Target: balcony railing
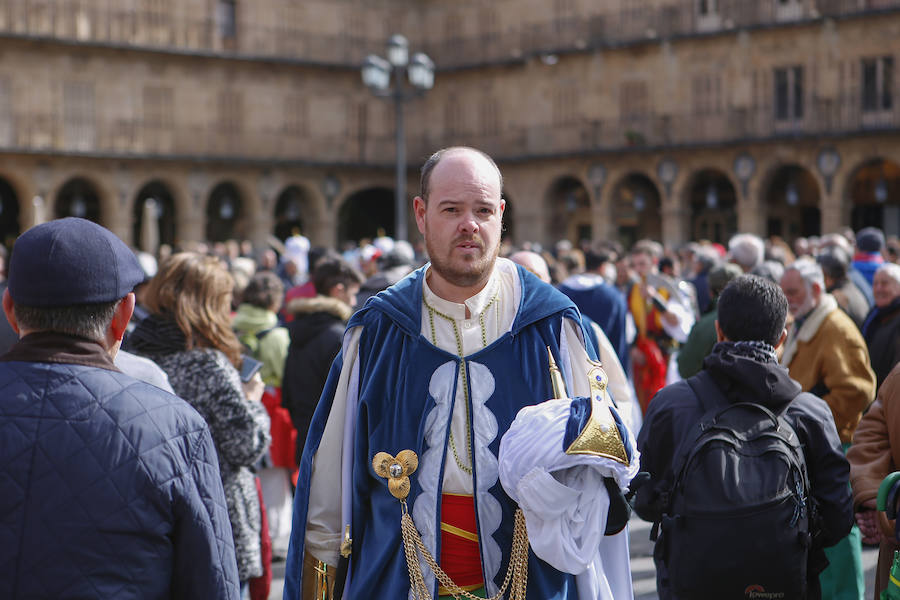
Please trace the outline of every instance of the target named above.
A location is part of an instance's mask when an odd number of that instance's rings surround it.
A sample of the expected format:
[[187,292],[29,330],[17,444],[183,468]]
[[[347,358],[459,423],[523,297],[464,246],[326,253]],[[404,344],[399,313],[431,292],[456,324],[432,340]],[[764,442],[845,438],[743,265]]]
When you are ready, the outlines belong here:
[[57,40],[73,43],[85,43],[185,53],[224,55],[289,61],[336,66],[359,66],[367,53],[381,51],[384,39],[371,39],[305,30],[283,23],[267,24],[238,22],[233,32],[227,31],[210,15],[189,12],[183,8],[168,10],[145,10],[129,8],[125,0],[110,2],[103,0],[0,0],[0,35]]
[[[408,137],[408,156],[411,164],[418,164],[437,148],[454,144],[474,145],[503,161],[545,157],[662,148],[694,147],[784,139],[861,135],[873,132],[900,132],[900,102],[892,110],[863,111],[857,96],[840,98],[814,99],[806,103],[802,117],[779,120],[771,106],[732,109],[710,114],[656,113],[617,119],[590,119],[568,124],[512,127],[495,133],[461,132],[450,134],[430,128],[423,134],[412,127]],[[211,123],[177,123],[168,127],[132,119],[103,117],[100,110],[94,120],[65,121],[59,113],[26,112],[0,121],[0,152],[36,152],[171,159],[190,158],[297,163],[390,166],[394,160],[394,138],[352,135],[313,136],[289,135],[278,129],[227,131]]]
[[786,4],[775,0],[718,0],[715,10],[700,14],[697,0],[673,0],[661,7],[647,6],[647,2],[628,2],[623,10],[616,12],[601,12],[523,25],[504,34],[484,34],[450,40],[424,41],[427,51],[440,69],[446,69],[518,59],[526,56],[585,50],[749,28],[819,20],[823,18],[841,18],[872,13],[900,10],[900,0],[789,0]]
[[735,109],[712,114],[657,113],[610,120],[586,120],[577,124],[532,126],[509,129],[497,135],[459,134],[448,138],[437,134],[425,134],[411,141],[410,157],[425,157],[439,147],[451,144],[475,145],[501,160],[519,160],[551,156],[585,154],[596,152],[618,152],[660,148],[695,147],[785,139],[859,135],[881,132],[900,132],[900,108],[869,113],[860,109],[858,99],[854,98],[818,99],[807,103],[804,117],[779,119],[771,106]]
[[[132,0],[0,0],[0,35],[186,53],[209,54],[291,61],[330,66],[357,67],[368,53],[382,51],[385,39],[300,28],[274,18],[269,25],[247,18],[227,27],[219,24],[213,14],[189,9],[183,1],[153,10],[137,8]],[[507,62],[541,54],[574,51],[754,27],[900,10],[900,0],[770,0],[718,0],[713,11],[700,15],[697,0],[670,0],[662,7],[648,7],[646,2],[628,2],[620,12],[602,11],[602,3],[592,3],[595,12],[541,22],[513,24],[507,31],[441,39],[433,34],[413,42],[433,58],[439,70]]]

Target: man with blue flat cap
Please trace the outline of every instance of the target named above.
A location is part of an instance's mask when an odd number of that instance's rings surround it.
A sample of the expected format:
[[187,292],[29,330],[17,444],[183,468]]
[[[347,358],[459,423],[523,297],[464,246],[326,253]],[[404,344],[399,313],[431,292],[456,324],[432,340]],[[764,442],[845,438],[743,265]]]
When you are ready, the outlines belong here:
[[85,219],[67,218],[38,225],[17,238],[9,268],[9,284],[2,301],[6,317],[21,339],[0,360],[0,537],[0,598],[239,598],[234,548],[216,454],[207,423],[187,403],[175,396],[119,372],[113,362],[135,304],[133,289],[145,276],[133,252],[111,232]]

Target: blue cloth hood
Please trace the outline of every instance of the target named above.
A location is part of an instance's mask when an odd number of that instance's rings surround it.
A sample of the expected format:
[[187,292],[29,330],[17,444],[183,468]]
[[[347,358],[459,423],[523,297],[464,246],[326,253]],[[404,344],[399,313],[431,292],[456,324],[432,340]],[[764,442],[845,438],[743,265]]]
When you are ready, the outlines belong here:
[[[430,263],[411,273],[392,286],[369,298],[363,308],[353,315],[348,324],[348,329],[364,324],[366,312],[374,310],[382,312],[409,336],[419,336],[421,328],[421,318],[424,277]],[[574,312],[567,316],[580,321],[580,312],[569,298],[522,267],[516,264],[521,290],[521,298],[517,316],[511,328],[512,335],[516,335],[521,329],[549,316],[568,309]]]

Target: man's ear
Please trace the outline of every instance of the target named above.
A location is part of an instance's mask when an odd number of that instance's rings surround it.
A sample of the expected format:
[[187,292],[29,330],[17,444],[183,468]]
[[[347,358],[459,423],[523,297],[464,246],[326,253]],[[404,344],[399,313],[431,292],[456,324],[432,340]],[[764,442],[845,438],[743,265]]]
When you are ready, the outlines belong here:
[[19,335],[20,332],[14,312],[14,304],[8,289],[8,288],[3,292],[2,303],[4,312],[7,320],[14,331]]
[[810,286],[811,291],[816,302],[823,295],[824,291],[822,286],[817,282],[813,282]]
[[775,349],[777,349],[782,346],[782,345],[786,339],[787,334],[787,330],[788,329],[784,328],[783,329],[780,336],[778,341],[775,345]]
[[419,232],[423,235],[425,234],[425,214],[427,205],[424,199],[420,196],[416,196],[413,201],[414,212]]
[[117,307],[114,314],[107,333],[108,342],[112,345],[122,340],[135,307],[135,297],[134,293],[130,293],[124,297]]
[[717,342],[727,341],[727,339],[722,331],[718,320],[715,320],[714,325],[715,323],[715,328],[717,336]]

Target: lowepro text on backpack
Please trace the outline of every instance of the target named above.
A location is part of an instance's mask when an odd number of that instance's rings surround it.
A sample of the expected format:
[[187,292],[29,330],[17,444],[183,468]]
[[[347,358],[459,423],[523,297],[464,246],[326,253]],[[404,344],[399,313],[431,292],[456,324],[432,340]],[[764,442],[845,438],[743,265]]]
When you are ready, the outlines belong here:
[[679,447],[673,463],[673,482],[660,524],[662,533],[658,542],[663,544],[670,587],[675,597],[681,599],[802,599],[806,597],[808,556],[811,543],[809,511],[809,484],[805,460],[797,434],[783,417],[756,403],[727,403],[708,372],[687,380],[705,411],[700,423]]

